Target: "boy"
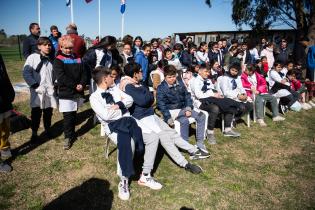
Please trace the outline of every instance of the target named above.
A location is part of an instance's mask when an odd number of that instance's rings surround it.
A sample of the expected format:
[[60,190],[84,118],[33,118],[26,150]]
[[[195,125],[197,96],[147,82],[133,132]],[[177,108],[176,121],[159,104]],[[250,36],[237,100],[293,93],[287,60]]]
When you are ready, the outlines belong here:
[[143,141],[141,131],[136,122],[130,115],[127,109],[131,106],[133,102],[132,98],[123,92],[116,86],[114,86],[114,79],[111,75],[111,70],[105,67],[99,67],[92,72],[93,79],[97,85],[97,88],[95,92],[90,95],[90,102],[91,106],[99,120],[105,126],[105,131],[111,140],[118,145],[118,174],[120,177],[120,181],[118,187],[118,197],[123,200],[128,200],[130,196],[128,184],[129,178],[134,175],[133,158],[133,154],[134,150],[140,153],[143,151]]
[[[160,140],[161,144],[174,161],[180,166],[193,173],[197,174],[202,172],[202,170],[199,166],[189,163],[185,158],[179,151],[177,147],[188,151],[191,155],[191,159],[198,159],[202,158],[209,157],[209,155],[204,153],[200,150],[196,148],[192,145],[185,141],[177,134],[175,130],[171,129],[165,122],[155,115],[152,105],[154,101],[153,94],[145,87],[140,84],[142,80],[142,75],[141,66],[135,63],[133,64],[127,64],[124,69],[124,71],[127,77],[122,79],[120,88],[124,91],[134,99],[134,104],[130,109],[132,116],[136,119],[138,124],[142,130],[144,142],[148,141],[153,140],[158,142]],[[142,185],[142,183],[146,181],[148,175],[143,173],[138,183]],[[146,159],[146,152],[144,157]]]
[[40,37],[37,42],[39,53],[34,53],[29,56],[28,57],[24,65],[23,74],[24,79],[30,87],[30,96],[31,116],[32,124],[31,122],[32,134],[31,141],[35,143],[38,139],[38,135],[37,133],[39,128],[41,116],[43,112],[44,129],[47,135],[51,135],[49,130],[51,126],[51,121],[53,110],[53,108],[57,108],[57,103],[56,99],[54,95],[54,87],[53,83],[52,74],[53,69],[52,62],[49,56],[52,49],[52,45],[48,37]]
[[165,80],[158,86],[157,91],[157,104],[158,108],[162,113],[165,121],[169,126],[174,127],[174,120],[178,120],[180,123],[180,130],[181,136],[185,141],[189,142],[189,122],[188,118],[193,117],[196,121],[197,126],[196,135],[197,145],[200,150],[202,150],[205,154],[209,153],[206,148],[204,144],[205,122],[205,115],[201,112],[199,113],[193,110],[193,104],[190,93],[187,90],[184,83],[180,80],[176,80],[176,73],[177,71],[175,67],[171,65],[164,66],[164,74]]

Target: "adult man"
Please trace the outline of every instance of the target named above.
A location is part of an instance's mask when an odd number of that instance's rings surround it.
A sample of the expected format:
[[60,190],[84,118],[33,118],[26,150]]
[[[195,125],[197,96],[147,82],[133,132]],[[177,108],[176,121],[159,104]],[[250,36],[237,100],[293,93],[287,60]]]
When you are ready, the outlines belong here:
[[51,35],[50,34],[49,38],[52,44],[52,54],[55,55],[57,54],[58,50],[58,40],[61,36],[61,33],[59,31],[57,26],[53,25],[50,27]]
[[31,54],[35,52],[38,48],[37,47],[37,41],[40,35],[40,28],[38,24],[36,23],[31,23],[29,26],[29,30],[31,34],[24,40],[23,45],[23,55],[25,59]]
[[277,60],[283,65],[286,65],[289,59],[292,55],[292,54],[287,47],[287,42],[284,38],[281,42],[280,46],[279,53],[277,56]]
[[78,58],[82,58],[84,54],[86,51],[86,46],[84,40],[79,36],[78,35],[77,28],[76,24],[72,23],[68,25],[66,29],[68,36],[69,34],[71,38],[74,39],[74,43],[73,52]]

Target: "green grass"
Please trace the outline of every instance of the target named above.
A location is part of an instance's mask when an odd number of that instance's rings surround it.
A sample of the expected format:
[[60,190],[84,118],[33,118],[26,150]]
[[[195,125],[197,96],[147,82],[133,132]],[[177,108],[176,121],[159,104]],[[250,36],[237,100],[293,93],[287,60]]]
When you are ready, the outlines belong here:
[[23,69],[23,64],[24,66],[25,61],[22,54],[22,61],[20,58],[18,50],[18,46],[14,46],[12,47],[0,47],[0,53],[3,57],[7,70],[9,76],[12,83],[22,82],[24,81],[22,73]]
[[[164,186],[162,190],[155,191],[137,185],[136,181],[131,181],[131,199],[125,202],[118,199],[117,194],[116,158],[117,152],[113,152],[108,160],[104,159],[104,140],[99,137],[99,125],[80,137],[69,151],[63,151],[63,137],[61,133],[62,126],[56,130],[59,136],[17,157],[12,163],[14,169],[12,173],[0,175],[0,209],[41,209],[45,206],[49,209],[111,209],[179,209],[183,207],[198,209],[315,209],[315,144],[314,140],[315,114],[315,109],[298,113],[289,112],[286,116],[286,121],[274,124],[268,117],[267,121],[268,127],[262,128],[255,124],[250,128],[238,123],[237,130],[243,134],[240,139],[224,138],[219,129],[214,130],[219,144],[213,146],[207,145],[212,155],[210,159],[194,161],[204,169],[204,173],[200,175],[193,175],[175,165],[165,154],[156,171],[155,176]],[[28,141],[31,134],[30,129],[15,134],[10,137],[13,149],[19,147]],[[18,109],[30,116],[30,111],[27,102],[15,104]],[[53,117],[53,123],[60,121],[63,117],[56,110]],[[83,120],[76,129],[80,129],[88,120]],[[79,112],[86,111],[90,107],[86,105]],[[190,143],[195,143],[193,135]]]

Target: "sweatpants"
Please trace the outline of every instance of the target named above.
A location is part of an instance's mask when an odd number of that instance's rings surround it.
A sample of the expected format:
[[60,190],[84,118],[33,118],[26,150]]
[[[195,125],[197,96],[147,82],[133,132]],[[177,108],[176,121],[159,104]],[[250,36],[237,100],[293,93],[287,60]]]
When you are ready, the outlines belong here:
[[6,149],[10,147],[10,144],[8,139],[10,134],[10,119],[9,117],[4,119],[3,120],[0,124],[0,150]]
[[64,122],[64,134],[65,138],[70,138],[72,141],[75,137],[76,139],[75,131],[76,119],[76,115],[77,115],[76,111],[71,111],[73,112],[63,112]]
[[43,112],[43,116],[44,128],[45,130],[49,129],[51,126],[51,122],[53,110],[53,108],[50,108],[42,109],[39,107],[33,107],[31,111],[31,126],[33,133],[37,133],[38,129],[39,129],[40,121]]

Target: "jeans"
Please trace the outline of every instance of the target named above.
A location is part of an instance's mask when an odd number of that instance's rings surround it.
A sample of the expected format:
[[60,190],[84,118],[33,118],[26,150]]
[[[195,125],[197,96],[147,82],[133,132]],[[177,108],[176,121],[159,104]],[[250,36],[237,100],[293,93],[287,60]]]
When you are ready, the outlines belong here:
[[262,95],[257,95],[255,101],[256,113],[257,119],[263,119],[264,115],[263,111],[264,109],[265,101],[268,102],[270,102],[272,110],[273,117],[275,117],[279,115],[278,105],[277,98],[269,94],[264,94]]

